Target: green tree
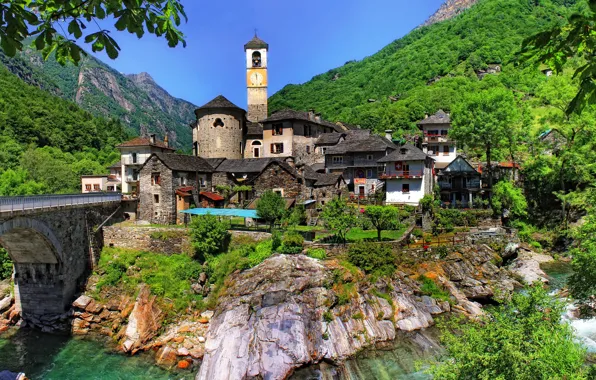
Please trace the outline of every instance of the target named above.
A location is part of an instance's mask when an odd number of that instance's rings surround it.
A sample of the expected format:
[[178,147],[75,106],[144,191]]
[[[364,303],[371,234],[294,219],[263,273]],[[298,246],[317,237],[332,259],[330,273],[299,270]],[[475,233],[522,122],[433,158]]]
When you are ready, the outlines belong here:
[[274,230],[273,229],[274,224],[282,219],[285,213],[285,202],[281,195],[271,190],[266,190],[261,196],[257,203],[256,208],[258,218],[265,220],[270,226],[270,230]]
[[365,215],[371,222],[373,226],[377,231],[378,241],[381,241],[381,234],[383,230],[387,230],[396,228],[399,224],[399,212],[397,208],[390,206],[368,206],[365,210]]
[[509,210],[512,216],[519,218],[527,215],[527,202],[525,197],[521,188],[516,187],[512,182],[506,181],[502,181],[493,186],[493,199],[492,206],[495,213],[500,214],[505,209]]
[[91,44],[92,52],[105,51],[111,59],[116,59],[121,48],[111,36],[109,30],[100,27],[98,21],[107,20],[114,22],[114,28],[120,31],[126,30],[140,38],[147,32],[159,36],[164,36],[171,48],[181,43],[186,46],[183,34],[177,28],[181,22],[181,16],[186,17],[183,7],[178,0],[138,0],[133,2],[121,0],[66,0],[62,1],[44,0],[13,0],[0,4],[0,45],[7,55],[12,56],[22,49],[25,38],[35,37],[32,47],[43,52],[44,59],[54,52],[59,63],[64,64],[68,61],[79,62],[82,56],[87,54],[77,42],[84,37],[84,43]]
[[442,340],[447,350],[446,360],[431,367],[430,371],[435,379],[478,379],[482,380],[503,379],[519,380],[556,379],[587,379],[587,369],[584,365],[586,357],[584,348],[574,338],[574,332],[571,326],[560,321],[565,306],[549,294],[540,284],[527,288],[525,293],[515,293],[510,302],[489,310],[487,315],[479,321],[466,323],[460,320],[448,322],[443,326]]
[[453,138],[473,149],[482,149],[486,157],[489,182],[489,187],[492,188],[493,180],[493,171],[491,166],[494,150],[506,145],[507,137],[511,126],[517,122],[518,116],[515,99],[511,91],[499,85],[493,87],[489,87],[466,95],[461,103],[456,106],[453,112],[453,128],[450,134]]
[[390,276],[395,272],[396,268],[395,263],[396,257],[392,250],[389,246],[381,244],[366,242],[360,242],[351,246],[348,252],[348,260],[353,264],[364,270],[368,274],[373,274],[383,276]]
[[30,179],[27,171],[20,169],[14,170],[10,169],[0,173],[0,196],[13,196],[32,195],[43,194],[47,192],[46,186],[42,183],[36,182]]
[[589,7],[585,11],[572,14],[565,25],[556,25],[546,30],[530,36],[523,41],[520,56],[522,61],[539,62],[546,63],[558,73],[562,73],[567,66],[569,60],[578,57],[584,62],[575,68],[574,78],[578,79],[580,83],[574,98],[567,105],[565,110],[566,114],[581,113],[587,104],[593,104],[596,99],[596,36],[593,31],[596,20],[596,0],[588,0]]
[[586,218],[585,222],[573,232],[573,236],[576,242],[576,246],[570,252],[573,258],[572,265],[573,273],[568,280],[568,287],[572,296],[579,302],[582,307],[583,311],[593,313],[596,311],[588,306],[596,301],[594,297],[596,294],[596,216],[591,212]]
[[348,206],[346,201],[339,197],[334,199],[326,204],[321,215],[327,228],[333,231],[338,238],[345,244],[346,242],[346,236],[350,229],[357,225],[358,221],[356,210],[354,207]]
[[209,214],[195,217],[194,216],[190,224],[190,232],[192,245],[195,252],[195,258],[200,262],[204,262],[210,258],[226,251],[230,243],[231,235],[227,229],[228,227],[227,223],[221,222],[214,216]]
[[0,281],[11,277],[13,270],[13,264],[9,256],[7,251],[3,248],[0,247]]

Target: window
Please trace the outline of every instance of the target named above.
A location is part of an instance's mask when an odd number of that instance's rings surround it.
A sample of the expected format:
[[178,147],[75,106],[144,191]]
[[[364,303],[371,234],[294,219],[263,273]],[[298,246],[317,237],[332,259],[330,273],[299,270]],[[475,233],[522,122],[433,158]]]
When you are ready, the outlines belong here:
[[410,191],[410,189],[409,184],[402,184],[402,192],[405,193],[409,193]]
[[433,155],[438,156],[439,154],[439,146],[429,146],[428,149],[428,153],[429,155]]
[[441,136],[447,136],[448,132],[448,130],[441,130],[440,132]]
[[252,67],[261,67],[262,63],[261,53],[257,51],[254,51],[252,55]]
[[93,186],[93,190],[96,191],[100,191],[101,189],[100,190],[100,185],[98,184],[94,184]]
[[137,153],[133,153],[131,154],[132,158],[132,163],[135,164],[137,163]]
[[85,190],[87,191],[91,191],[92,187],[92,185],[90,184],[86,184],[85,186]]
[[438,130],[429,130],[428,133],[429,136],[437,136],[439,134]]
[[322,154],[326,154],[326,149],[328,148],[324,147],[320,147],[322,148],[320,150]]
[[200,188],[201,187],[206,187],[206,179],[203,177],[199,177]]
[[367,169],[366,174],[366,178],[372,178],[373,176],[373,170],[371,169]]
[[193,142],[193,154],[196,156],[200,155],[199,154],[199,146],[198,142],[194,141],[196,142]]
[[154,202],[155,204],[159,204],[160,203],[159,194],[154,194]]
[[449,146],[447,145],[446,144],[443,148],[443,154],[444,156],[448,156],[449,154]]
[[332,159],[332,163],[335,164],[342,164],[343,162],[343,156],[333,156]]
[[187,182],[187,177],[184,175],[180,175],[179,180],[179,184],[182,186],[186,186],[188,181]]
[[276,154],[284,153],[283,152],[283,143],[273,143],[275,144],[271,144],[270,149],[271,149],[271,153]]
[[373,160],[373,155],[370,154],[366,156],[366,159],[369,161]]
[[273,189],[273,192],[279,194],[282,198],[283,196],[283,189]]
[[112,192],[116,191],[115,190],[114,186],[108,186],[107,189],[107,191]]
[[221,118],[218,118],[214,121],[213,126],[216,127],[224,127],[224,124]]
[[152,173],[151,180],[152,178],[152,185],[159,185],[161,184],[161,180],[160,173]]
[[309,125],[305,125],[304,128],[304,135],[308,137],[312,136],[311,126]]
[[273,124],[272,131],[272,135],[274,136],[283,135],[283,124]]
[[306,148],[306,153],[309,154],[310,154],[311,150],[309,145],[307,145]]
[[403,172],[405,175],[409,175],[409,165],[407,164],[405,164],[401,167],[403,168]]

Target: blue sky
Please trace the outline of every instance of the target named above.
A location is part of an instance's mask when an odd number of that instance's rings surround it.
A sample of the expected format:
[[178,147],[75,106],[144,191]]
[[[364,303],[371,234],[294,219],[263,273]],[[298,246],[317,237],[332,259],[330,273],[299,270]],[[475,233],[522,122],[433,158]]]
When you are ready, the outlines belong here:
[[245,68],[243,45],[251,39],[257,27],[259,37],[269,43],[269,96],[290,83],[303,83],[316,75],[342,65],[347,61],[355,59],[359,60],[373,54],[392,41],[404,35],[423,22],[440,7],[443,0],[305,0],[298,1],[284,0],[261,0],[257,1],[223,0],[218,1],[182,0],[189,19],[181,28],[186,35],[187,47],[168,48],[166,40],[147,35],[140,40],[126,32],[118,32],[113,35],[123,50],[117,60],[112,61],[104,53],[96,56],[124,74],[147,72],[164,88],[173,95],[198,105],[202,105],[221,93],[242,108],[246,107]]

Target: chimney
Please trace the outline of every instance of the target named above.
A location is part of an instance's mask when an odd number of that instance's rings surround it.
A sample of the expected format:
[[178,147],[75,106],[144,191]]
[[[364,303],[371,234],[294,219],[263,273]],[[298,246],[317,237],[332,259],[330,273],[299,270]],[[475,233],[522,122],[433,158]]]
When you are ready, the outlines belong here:
[[388,129],[389,130],[385,130],[385,138],[390,141],[392,141],[392,135],[393,131]]
[[308,118],[310,121],[314,121],[315,116],[315,112],[314,109],[310,109],[308,112]]
[[317,123],[321,123],[321,115],[320,113],[316,113],[315,116],[315,120]]
[[164,138],[164,145],[167,147],[169,147],[169,139],[167,133]]
[[150,144],[154,145],[156,141],[156,134],[150,134]]
[[290,166],[293,168],[297,167],[295,166],[295,162],[293,157],[289,157],[287,158],[286,158],[285,162]]
[[426,114],[425,115],[424,119],[426,119],[430,116],[427,114]]

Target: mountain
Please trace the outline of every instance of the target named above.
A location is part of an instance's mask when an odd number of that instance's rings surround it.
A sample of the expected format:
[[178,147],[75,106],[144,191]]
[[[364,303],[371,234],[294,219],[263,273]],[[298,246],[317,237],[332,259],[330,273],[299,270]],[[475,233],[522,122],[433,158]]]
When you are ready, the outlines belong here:
[[441,7],[421,26],[427,26],[450,19],[456,16],[463,11],[469,8],[478,2],[478,0],[448,0],[440,6]]
[[[542,73],[535,69],[508,64],[519,49],[524,38],[557,23],[562,23],[575,7],[586,6],[582,0],[480,0],[466,11],[460,13],[451,19],[415,29],[401,39],[396,40],[373,55],[358,61],[351,61],[342,66],[316,76],[306,83],[299,85],[287,85],[268,100],[271,111],[287,108],[302,110],[314,109],[331,121],[340,120],[381,132],[386,129],[409,131],[415,130],[415,121],[442,108],[448,112],[460,98],[469,82],[478,80],[477,76],[490,65],[497,64],[502,67],[503,75],[499,75],[506,85],[519,92],[531,94],[543,79]],[[447,1],[437,18],[443,18],[455,9],[471,2],[457,1]]]
[[98,116],[118,119],[134,133],[139,134],[156,133],[161,139],[167,133],[172,144],[183,149],[191,146],[192,141],[191,130],[187,124],[195,118],[194,113],[195,105],[172,96],[155,82],[147,73],[124,75],[94,57],[84,58],[78,66],[72,65],[62,66],[52,59],[44,62],[39,53],[31,49],[26,49],[15,58],[7,58],[0,50],[0,61],[12,72],[28,83],[68,100],[73,101],[94,115]]

